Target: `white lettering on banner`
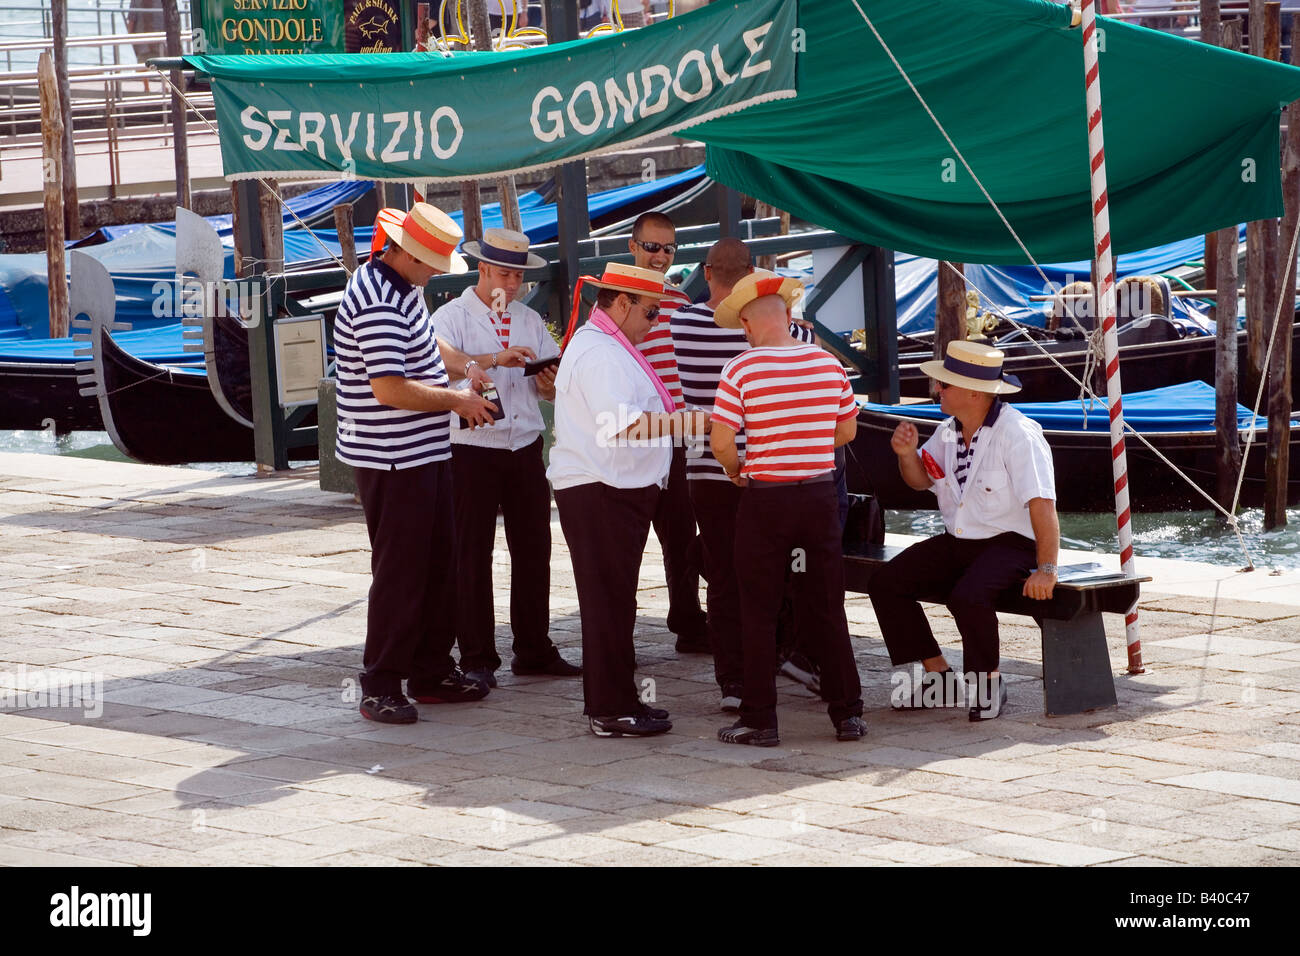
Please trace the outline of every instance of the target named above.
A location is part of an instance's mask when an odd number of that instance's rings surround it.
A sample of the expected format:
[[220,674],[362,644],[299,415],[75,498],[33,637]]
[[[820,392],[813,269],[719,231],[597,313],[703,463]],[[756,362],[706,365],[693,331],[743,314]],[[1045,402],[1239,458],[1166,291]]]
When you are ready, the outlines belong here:
[[673,97],[683,103],[693,103],[705,99],[715,91],[733,85],[738,77],[755,77],[772,69],[772,59],[754,60],[762,51],[762,41],[773,25],[769,22],[742,33],[748,55],[738,74],[727,72],[720,46],[715,44],[709,50],[691,49],[684,53],[674,66],[657,62],[641,68],[639,90],[636,71],[625,73],[621,81],[618,77],[581,80],[567,96],[555,85],[539,88],[533,99],[530,120],[536,140],[547,143],[564,138],[570,129],[583,136],[594,134],[603,123],[606,129],[614,129],[620,118],[625,126],[632,124],[637,116],[643,120],[668,110]]
[[618,117],[619,105],[623,107],[623,121],[629,124],[633,122],[638,97],[635,72],[629,72],[626,76],[628,87],[628,95],[624,96],[623,91],[617,80],[611,77],[605,80],[605,91],[609,114],[607,128],[613,128]]
[[[666,110],[672,81],[672,73],[668,68],[662,65],[657,64],[642,69],[642,82],[644,89],[640,107],[640,114],[643,119],[649,116]],[[649,101],[653,84],[652,77],[660,77],[664,84],[657,100],[652,106]]]
[[414,127],[416,135],[415,145],[412,159],[416,161],[420,160],[422,153],[424,130],[422,124],[421,111],[414,111]]
[[288,110],[278,110],[276,111],[268,111],[266,115],[268,120],[277,130],[277,136],[273,148],[277,151],[303,151],[303,146],[289,139],[289,128],[279,125],[279,121],[291,119],[293,114]]
[[[589,135],[595,132],[600,126],[604,118],[604,111],[595,82],[586,79],[576,87],[567,104],[567,113],[573,128],[582,135]],[[580,122],[576,110],[576,105],[580,95],[584,92],[588,95],[592,103],[594,111],[594,119],[589,123]]]
[[405,150],[400,151],[396,148],[400,139],[408,127],[408,114],[404,112],[383,113],[383,122],[396,125],[388,144],[381,153],[380,160],[385,163],[399,163],[408,161],[410,157],[409,151]]
[[374,121],[375,117],[373,113],[366,113],[367,127],[366,156],[373,161],[376,159],[374,151],[375,141],[375,134]]
[[772,64],[770,59],[753,64],[753,59],[761,50],[761,39],[767,34],[773,23],[769,22],[750,30],[744,31],[742,35],[745,45],[750,51],[750,55],[742,68],[740,76],[746,78],[766,72],[771,69]]
[[[698,50],[691,50],[679,62],[673,84],[673,89],[678,98],[687,103],[694,102],[707,96],[712,92],[713,84],[711,75],[703,53]],[[689,93],[683,88],[682,81],[683,72],[690,63],[695,63],[699,71],[701,78],[700,89],[693,93]]]
[[[298,140],[301,146],[305,150],[309,143],[315,143],[318,156],[323,160],[325,156],[325,148],[322,134],[326,125],[325,115],[320,112],[303,112],[299,118],[299,135]],[[308,126],[310,121],[315,127],[309,131]]]
[[242,125],[247,129],[259,134],[257,140],[247,134],[242,137],[244,143],[250,150],[259,151],[265,148],[270,139],[272,132],[271,126],[257,118],[260,111],[255,107],[250,105],[241,112],[240,117]]
[[[463,138],[464,130],[457,113],[452,107],[442,106],[432,114],[429,125],[430,133],[430,148],[438,159],[447,159],[455,154]],[[442,147],[439,131],[439,121],[445,117],[449,117],[455,130],[455,135],[448,147]]]
[[338,115],[332,113],[330,117],[335,136],[335,141],[345,162],[352,161],[351,145],[355,139],[357,126],[360,116],[360,112],[353,112],[346,139],[343,138]]
[[551,142],[564,136],[564,130],[561,113],[557,110],[551,110],[546,113],[546,120],[552,124],[549,130],[543,131],[539,123],[539,108],[543,98],[552,98],[558,103],[564,101],[559,91],[555,86],[547,86],[538,91],[534,98],[530,120],[536,138],[543,142]]

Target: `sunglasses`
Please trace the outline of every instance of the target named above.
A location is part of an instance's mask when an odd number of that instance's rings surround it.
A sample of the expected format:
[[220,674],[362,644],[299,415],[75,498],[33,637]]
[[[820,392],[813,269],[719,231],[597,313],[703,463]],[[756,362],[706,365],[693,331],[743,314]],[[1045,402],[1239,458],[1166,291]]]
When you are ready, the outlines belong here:
[[653,254],[663,251],[670,255],[675,255],[678,246],[674,243],[663,244],[655,242],[646,242],[638,240],[633,240],[647,252]]

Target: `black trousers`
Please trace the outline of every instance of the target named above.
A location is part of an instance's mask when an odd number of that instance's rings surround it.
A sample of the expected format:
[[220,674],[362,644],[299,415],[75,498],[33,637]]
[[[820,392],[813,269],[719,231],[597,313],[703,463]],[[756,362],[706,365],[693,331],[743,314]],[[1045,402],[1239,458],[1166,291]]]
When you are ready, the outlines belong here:
[[514,655],[526,666],[542,666],[559,655],[548,635],[551,537],[550,526],[550,493],[542,457],[542,438],[517,451],[458,444],[453,446],[454,502],[457,548],[457,636],[464,670],[498,669],[502,662],[495,648],[495,613],[493,597],[492,559],[498,509],[502,512],[511,564],[510,617]]
[[941,653],[918,598],[944,596],[962,637],[964,668],[967,672],[986,673],[998,669],[1000,654],[995,600],[1000,592],[1023,581],[1037,565],[1035,541],[1010,531],[990,538],[968,540],[946,533],[921,541],[906,549],[874,573],[868,592],[893,664],[899,665],[935,657]]
[[658,502],[653,519],[653,527],[661,546],[669,596],[668,629],[676,635],[693,637],[707,633],[706,616],[699,603],[699,570],[692,546],[696,535],[696,528],[686,473],[684,447],[674,447],[668,484]]
[[441,681],[455,667],[450,652],[455,640],[453,558],[455,548],[452,503],[452,471],[450,461],[441,461],[406,469],[384,471],[368,468],[354,469],[372,550],[372,583],[369,593],[366,640],[361,681],[365,696],[401,694],[401,682],[406,677],[412,694],[420,687]]
[[843,561],[836,489],[832,480],[818,483],[746,488],[737,511],[734,560],[739,589],[743,640],[744,680],[740,715],[746,726],[771,729],[777,726],[774,662],[777,618],[782,600],[787,569],[791,569],[796,605],[800,610],[800,628],[821,666],[821,691],[833,723],[862,713],[861,691],[844,609]]
[[734,562],[736,515],[744,491],[729,481],[696,479],[688,481],[692,505],[702,540],[703,571],[707,582],[707,622],[714,656],[716,680],[721,687],[743,684],[743,659],[739,591]]
[[652,520],[661,493],[658,486],[622,490],[600,483],[590,483],[554,491],[561,525],[570,552],[578,595],[583,649],[584,715],[603,717],[624,716],[637,712],[641,703],[635,682],[635,658],[633,637],[637,607],[636,594],[641,561]]

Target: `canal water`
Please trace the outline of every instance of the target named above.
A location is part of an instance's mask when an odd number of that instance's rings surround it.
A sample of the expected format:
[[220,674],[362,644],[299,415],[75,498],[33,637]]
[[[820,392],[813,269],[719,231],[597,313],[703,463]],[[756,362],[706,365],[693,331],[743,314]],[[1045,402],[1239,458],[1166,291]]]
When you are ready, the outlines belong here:
[[[1234,568],[1244,567],[1247,560],[1235,535],[1226,530],[1214,512],[1135,513],[1133,523],[1136,555],[1204,562]],[[1288,510],[1288,527],[1267,533],[1263,532],[1261,510],[1249,509],[1238,515],[1242,536],[1255,566],[1262,570],[1300,570],[1300,507]],[[76,432],[56,438],[52,433],[32,431],[0,431],[0,452],[20,452],[67,455],[111,461],[130,461],[114,447],[105,432]],[[1061,514],[1062,545],[1070,549],[1117,553],[1118,547],[1113,514]],[[935,511],[894,511],[886,514],[887,531],[894,533],[928,535],[942,531],[941,517]],[[233,475],[253,474],[256,469],[251,463],[210,463],[187,467]]]

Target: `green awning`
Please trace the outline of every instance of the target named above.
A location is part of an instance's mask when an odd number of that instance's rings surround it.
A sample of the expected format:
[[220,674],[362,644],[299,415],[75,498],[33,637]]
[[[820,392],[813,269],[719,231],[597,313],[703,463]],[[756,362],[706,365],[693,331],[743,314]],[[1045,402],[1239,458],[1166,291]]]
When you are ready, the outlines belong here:
[[[1087,259],[1092,252],[1082,39],[1066,7],[1040,0],[733,0],[639,30],[523,52],[437,55],[187,57],[192,66],[212,76],[227,179],[267,175],[454,180],[543,167],[680,132],[708,143],[709,171],[719,181],[849,237],[926,256],[981,263],[1024,262],[1024,255],[865,23],[861,6],[1034,257],[1043,261]],[[1300,70],[1103,18],[1100,65],[1113,243],[1120,253],[1280,213],[1279,110],[1300,95]]]

